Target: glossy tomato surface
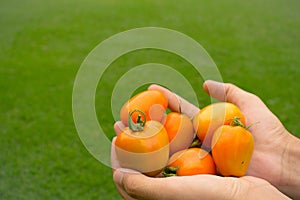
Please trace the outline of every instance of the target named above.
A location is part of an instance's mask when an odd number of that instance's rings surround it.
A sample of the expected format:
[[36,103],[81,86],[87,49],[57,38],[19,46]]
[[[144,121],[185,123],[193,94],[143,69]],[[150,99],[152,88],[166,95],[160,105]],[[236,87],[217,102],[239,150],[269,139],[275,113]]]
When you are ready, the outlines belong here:
[[218,128],[215,133],[213,137],[212,144],[212,152],[213,158],[218,169],[220,173],[224,176],[238,176],[236,177],[244,176],[246,173],[253,153],[254,147],[254,140],[252,134],[244,128],[240,126],[235,126],[225,125]]
[[160,122],[154,121],[146,121],[143,131],[133,131],[127,127],[117,136],[115,143],[115,147],[118,160],[121,166],[123,167],[137,170],[150,176],[156,175],[162,168],[166,166],[169,156],[169,141],[167,133],[164,127]]
[[223,125],[228,125],[232,122],[235,117],[238,117],[243,124],[245,124],[245,118],[243,114],[237,106],[231,103],[225,102],[220,102],[212,104],[211,104],[207,106],[200,110],[196,116],[194,116],[193,121],[193,125],[197,135],[203,144],[205,146],[209,148],[211,147],[211,141],[214,133],[216,129]]
[[194,131],[192,122],[190,118],[184,114],[179,113],[175,112],[170,112],[172,113],[167,114],[164,125],[169,137],[170,145],[170,155],[178,151],[183,150],[188,148],[192,142],[194,137]]
[[[120,118],[124,125],[127,126],[128,124],[128,115],[134,111],[135,110],[139,110],[145,113],[147,122],[148,121],[153,120],[161,122],[164,116],[166,109],[168,105],[168,101],[166,97],[165,97],[163,93],[157,90],[147,90],[136,95],[123,105],[120,112]],[[138,113],[134,113],[131,117],[134,122],[136,122],[138,115]]]
[[191,148],[189,149],[183,150],[176,153],[170,158],[168,165],[168,167],[178,168],[176,172],[177,177],[178,176],[187,176],[201,174],[216,174],[216,169],[212,156],[206,151],[202,149],[198,148]]

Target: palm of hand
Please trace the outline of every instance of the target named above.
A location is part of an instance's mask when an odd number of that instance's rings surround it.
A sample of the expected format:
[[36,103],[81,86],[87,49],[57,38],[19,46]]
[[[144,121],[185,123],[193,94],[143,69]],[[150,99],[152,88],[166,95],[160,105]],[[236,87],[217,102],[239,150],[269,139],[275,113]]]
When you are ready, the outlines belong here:
[[243,102],[243,100],[234,102],[239,106],[241,110],[245,115],[247,120],[247,126],[252,125],[248,130],[253,134],[255,142],[255,146],[254,151],[247,174],[252,176],[259,177],[265,179],[274,184],[279,184],[282,171],[281,172],[282,167],[281,164],[282,158],[277,155],[283,155],[284,151],[283,144],[287,135],[284,127],[274,114],[270,111],[260,99],[254,95],[248,93],[247,102]]
[[[225,100],[238,106],[244,114],[247,121],[245,126],[250,126],[249,131],[254,135],[255,145],[253,155],[248,170],[247,175],[263,178],[276,185],[280,182],[280,178],[282,173],[281,168],[282,170],[282,158],[277,155],[283,155],[285,147],[283,141],[286,141],[287,134],[285,128],[278,119],[257,96],[242,90],[231,84],[226,84],[221,87],[214,84],[208,91],[208,86],[204,84],[204,89],[213,97],[223,101]],[[176,95],[162,87],[154,85],[156,86],[150,86],[150,89],[157,89],[162,91],[169,99],[171,109],[176,111],[178,107],[178,103],[180,103],[181,111],[191,117],[192,117],[198,112],[198,108]]]
[[[203,88],[213,97],[222,101],[227,101],[237,105],[245,115],[247,121],[246,126],[252,125],[248,130],[253,134],[255,142],[254,152],[250,164],[247,175],[251,175],[239,178],[214,176],[210,175],[202,175],[187,177],[178,177],[170,179],[150,178],[138,173],[132,175],[128,174],[124,178],[120,179],[120,173],[115,173],[114,178],[117,188],[122,196],[126,199],[132,199],[132,196],[153,199],[158,199],[155,197],[169,197],[169,199],[182,199],[182,194],[185,198],[189,193],[194,195],[189,198],[197,197],[197,192],[204,197],[211,198],[215,197],[217,199],[227,197],[230,199],[238,199],[246,197],[250,199],[256,198],[258,194],[263,195],[271,199],[280,197],[287,198],[270,184],[279,186],[283,175],[282,162],[289,139],[289,134],[282,124],[257,96],[246,92],[233,85],[207,81]],[[169,108],[174,111],[181,111],[192,118],[200,109],[188,102],[165,88],[153,84],[149,89],[157,89],[162,91],[168,98],[169,104]],[[114,127],[117,134],[125,127],[121,122],[117,122]],[[118,163],[115,157],[114,149],[112,147],[112,163],[114,163],[114,169],[119,168]],[[188,190],[185,191],[195,191],[196,193],[192,192],[183,192],[176,189],[180,184]],[[167,187],[167,189],[162,192],[156,188]],[[149,184],[146,188],[139,186]],[[216,192],[211,189],[216,187]],[[194,183],[199,181],[199,185]],[[151,193],[151,197],[146,195]],[[223,187],[228,185],[227,189]],[[256,178],[257,176],[264,179]],[[219,191],[222,187],[222,192]]]
[[254,151],[247,174],[253,176],[265,179],[275,185],[279,184],[282,174],[282,157],[286,148],[286,142],[289,135],[288,133],[277,117],[270,111],[260,98],[253,94],[247,92],[231,84],[224,84],[211,81],[204,82],[204,90],[213,97],[223,101],[227,101],[237,105],[244,114],[246,118],[246,126],[250,126],[249,131],[253,134],[254,140]]

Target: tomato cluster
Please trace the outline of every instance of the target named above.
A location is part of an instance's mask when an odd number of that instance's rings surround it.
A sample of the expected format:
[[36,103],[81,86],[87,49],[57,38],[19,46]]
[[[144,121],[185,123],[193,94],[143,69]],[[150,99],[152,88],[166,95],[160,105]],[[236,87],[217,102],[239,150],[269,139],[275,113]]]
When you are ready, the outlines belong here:
[[[211,104],[200,110],[198,114],[191,119],[183,113],[175,112],[168,112],[168,100],[163,93],[157,90],[148,90],[134,96],[127,102],[123,106],[120,113],[121,120],[127,127],[117,136],[115,144],[116,154],[121,166],[137,170],[149,176],[155,176],[161,172],[165,176],[183,176],[199,174],[220,174],[224,176],[242,176],[246,173],[252,154],[254,146],[254,141],[250,132],[244,127],[245,121],[245,117],[238,107],[230,103],[223,102]],[[191,143],[197,139],[203,144],[196,147]]]

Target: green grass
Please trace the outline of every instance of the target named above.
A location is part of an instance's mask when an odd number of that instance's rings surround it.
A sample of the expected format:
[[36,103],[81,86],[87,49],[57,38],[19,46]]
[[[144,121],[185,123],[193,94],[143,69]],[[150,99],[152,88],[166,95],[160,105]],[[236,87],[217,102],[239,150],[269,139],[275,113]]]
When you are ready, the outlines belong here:
[[[300,107],[299,103],[300,47],[300,24],[299,1],[295,0],[239,1],[235,0],[221,1],[145,1],[116,0],[103,2],[95,0],[45,1],[29,0],[23,1],[9,0],[0,3],[0,130],[0,199],[120,199],[111,178],[111,169],[103,165],[91,156],[80,141],[75,128],[72,116],[72,88],[77,71],[87,54],[100,42],[116,33],[136,27],[155,26],[170,28],[187,34],[204,46],[218,66],[225,82],[232,82],[249,91],[259,95],[284,124],[288,130],[299,137],[300,133],[299,120]],[[201,107],[209,103],[209,98],[201,90],[202,79],[196,76],[195,72],[187,62],[170,53],[154,50],[143,50],[128,54],[116,60],[106,72],[96,95],[96,108],[100,123],[108,134],[109,139],[113,137],[113,120],[110,110],[110,97],[114,82],[130,67],[149,62],[156,62],[173,66],[189,78],[194,88],[200,91],[198,95]]]

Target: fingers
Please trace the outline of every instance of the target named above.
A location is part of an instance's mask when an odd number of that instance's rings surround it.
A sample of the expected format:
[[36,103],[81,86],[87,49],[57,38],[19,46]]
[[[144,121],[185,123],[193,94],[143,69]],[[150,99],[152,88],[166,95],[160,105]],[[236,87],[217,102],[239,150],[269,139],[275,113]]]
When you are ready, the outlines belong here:
[[[264,122],[254,126],[257,131],[259,127],[262,127],[262,124],[274,124],[274,120],[281,126],[279,121],[267,107],[259,97],[251,93],[247,92],[232,84],[228,83],[223,83],[210,80],[206,80],[203,85],[204,90],[212,97],[222,101],[226,101],[234,104],[239,107],[244,114],[247,117],[246,124],[250,125],[259,122]],[[254,127],[252,127],[248,130],[252,131]],[[253,137],[256,137],[255,133]]]
[[120,170],[116,170],[114,174],[114,180],[117,185],[125,192],[131,197],[138,199],[170,199],[174,200],[185,199],[199,199],[200,197],[204,199],[217,199],[224,198],[233,199],[236,197],[243,197],[240,194],[244,192],[244,187],[238,178],[227,177],[227,178],[217,176],[209,175],[201,175],[180,177],[158,178],[151,178],[139,173],[127,173]]
[[168,101],[168,108],[173,111],[176,112],[184,113],[185,114],[189,117],[191,118],[199,112],[199,108],[192,104],[186,100],[167,89],[161,86],[153,84],[154,85],[150,85],[148,89],[151,90],[158,90],[160,91],[167,97]]
[[176,95],[172,92],[165,88],[161,86],[153,84],[148,87],[148,90],[158,90],[162,92],[168,100],[168,105],[171,110],[176,112],[180,112],[180,101],[177,95]]
[[121,189],[127,196],[132,198],[135,199],[149,199],[154,196],[153,192],[151,195],[151,189],[148,187],[152,184],[151,179],[139,173],[133,171],[131,172],[125,169],[119,169],[114,172],[113,177],[115,183],[116,183],[117,187]]
[[122,184],[120,184],[123,180],[123,174],[126,173],[136,174],[139,173],[132,170],[120,168],[118,170],[114,172],[113,176],[114,182],[118,190],[118,191],[122,197],[126,200],[133,200],[135,199],[133,194],[130,197],[130,192],[128,192]]
[[251,110],[248,108],[264,109],[266,112],[267,108],[261,99],[257,96],[253,94],[243,90],[236,86],[230,83],[223,83],[210,80],[208,80],[204,82],[203,87],[206,92],[207,93],[212,97],[217,99],[221,101],[226,101],[235,104],[242,109],[244,109]]
[[114,172],[114,180],[118,188],[120,188],[123,192],[122,194],[125,199],[149,199],[147,200],[156,199],[170,199],[175,200],[188,199],[192,200],[201,199],[252,199],[256,198],[261,199],[286,199],[288,198],[268,182],[259,178],[247,176],[239,178],[231,177],[223,177],[212,175],[201,175],[161,178],[154,178],[148,177],[140,173],[129,171],[126,172],[119,169]]
[[[115,149],[115,143],[116,137],[114,137],[112,141],[111,152],[111,165],[113,172],[114,173],[117,169],[121,169],[121,167],[118,161]],[[128,200],[132,200],[134,199],[130,197],[121,186],[115,183],[117,189],[119,193],[124,199]]]
[[125,127],[125,126],[121,121],[117,121],[114,125],[114,128],[115,132],[117,135],[122,132],[122,131]]
[[224,83],[214,81],[210,80],[208,80],[203,83],[203,87],[206,93],[210,95],[212,97],[217,99],[221,101],[226,101],[226,91]]
[[117,159],[115,148],[115,144],[116,138],[115,136],[112,141],[111,152],[111,164],[113,171],[116,169],[120,168],[120,165]]
[[238,100],[249,95],[249,93],[239,88],[232,84],[227,83],[223,83],[210,80],[208,80],[204,82],[203,87],[206,92],[211,96],[221,101],[227,101],[233,103],[234,103]]
[[[126,192],[126,194],[133,198],[138,199],[172,199],[170,195],[172,194],[172,191],[170,191],[170,187],[163,184],[163,179],[165,178],[151,178],[146,176],[142,174],[135,173],[125,172],[120,169],[121,170],[116,170],[113,177],[115,182],[118,186],[120,188],[124,191]],[[164,191],[162,191],[162,188],[164,188]],[[164,198],[164,197],[168,197],[169,198]]]

